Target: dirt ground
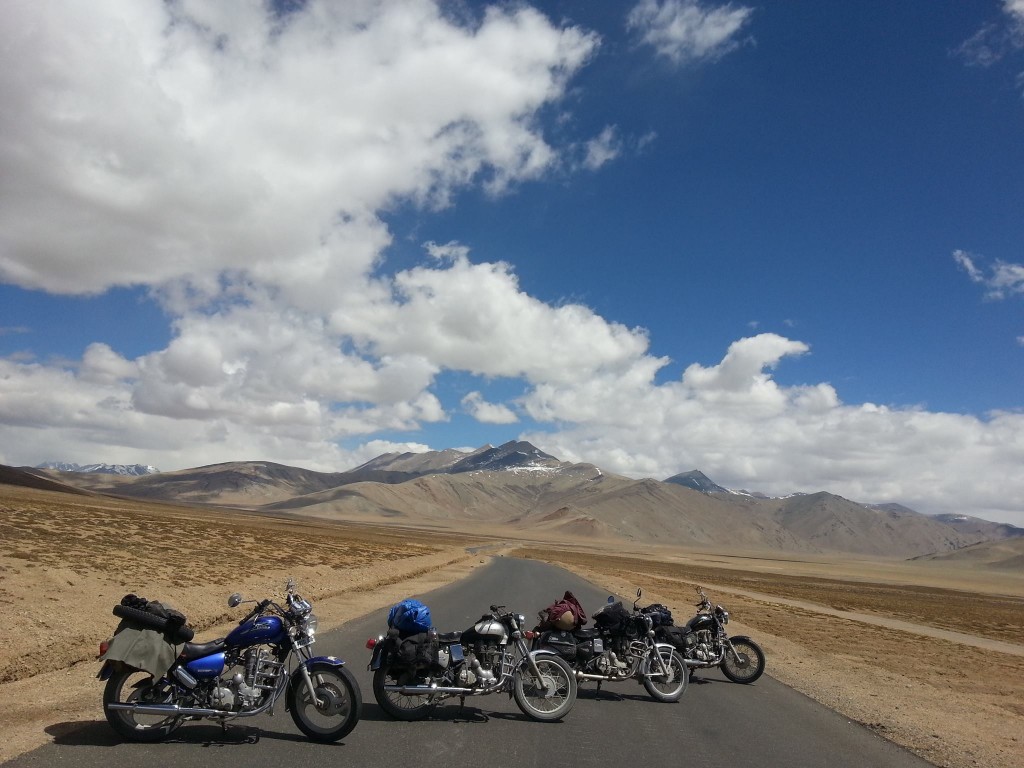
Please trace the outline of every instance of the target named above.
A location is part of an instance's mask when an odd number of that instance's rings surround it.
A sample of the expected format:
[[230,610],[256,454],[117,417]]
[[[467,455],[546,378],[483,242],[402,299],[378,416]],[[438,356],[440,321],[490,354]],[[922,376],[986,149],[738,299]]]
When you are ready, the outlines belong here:
[[1021,768],[1024,760],[1024,575],[938,569],[891,563],[766,558],[742,553],[714,554],[648,548],[630,555],[622,543],[596,541],[584,548],[567,549],[548,542],[514,541],[506,531],[451,532],[285,519],[232,512],[63,495],[0,485],[0,711],[6,713],[0,763],[41,745],[80,722],[101,719],[95,648],[117,625],[110,608],[129,591],[183,610],[202,640],[225,633],[238,618],[225,599],[234,590],[255,597],[281,595],[287,577],[294,577],[326,630],[411,595],[463,578],[493,555],[514,554],[555,562],[622,596],[644,589],[643,603],[664,602],[681,622],[690,616],[697,583],[732,613],[731,634],[750,634],[767,651],[768,674],[942,767]]

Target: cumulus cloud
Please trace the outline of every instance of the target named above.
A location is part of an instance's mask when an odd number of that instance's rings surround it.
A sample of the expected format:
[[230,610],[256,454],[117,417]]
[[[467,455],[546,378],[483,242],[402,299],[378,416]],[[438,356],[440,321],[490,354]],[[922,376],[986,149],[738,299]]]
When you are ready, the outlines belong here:
[[259,2],[220,8],[216,4],[110,1],[71,6],[42,0],[7,7],[0,57],[0,86],[5,106],[0,121],[0,278],[17,285],[67,293],[100,292],[113,285],[158,285],[179,278],[209,285],[209,277],[240,272],[290,290],[294,298],[325,284],[340,285],[366,272],[390,237],[375,213],[400,197],[429,206],[446,206],[452,189],[475,180],[496,191],[544,172],[557,158],[533,119],[537,109],[561,96],[568,79],[593,53],[597,38],[576,28],[559,29],[532,8],[487,9],[478,23],[459,25],[429,0],[382,3],[311,2],[282,18]]
[[717,365],[688,367],[680,380],[656,385],[652,371],[630,378],[609,376],[592,379],[575,386],[539,386],[525,399],[525,408],[535,417],[560,423],[559,431],[532,430],[524,436],[549,452],[567,459],[593,462],[613,472],[662,479],[685,469],[699,468],[723,485],[780,494],[826,490],[864,502],[897,500],[924,511],[966,512],[1024,524],[1019,504],[1024,497],[1024,483],[1014,469],[1024,458],[1024,413],[1001,412],[984,417],[864,404],[844,404],[829,383],[782,386],[771,375],[773,367],[808,353],[807,345],[768,333],[735,342]]
[[638,34],[643,42],[654,47],[657,52],[677,64],[703,60],[714,60],[735,49],[739,44],[737,37],[752,15],[753,8],[732,5],[710,6],[695,0],[642,0],[629,12],[627,27]]
[[518,422],[518,418],[511,408],[499,403],[491,403],[484,400],[480,392],[474,391],[463,397],[461,403],[464,409],[478,421],[491,424],[510,424]]

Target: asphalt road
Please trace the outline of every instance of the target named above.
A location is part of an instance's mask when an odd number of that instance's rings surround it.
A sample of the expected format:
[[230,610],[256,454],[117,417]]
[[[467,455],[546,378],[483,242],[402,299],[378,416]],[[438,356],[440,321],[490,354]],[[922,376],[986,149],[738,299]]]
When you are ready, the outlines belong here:
[[[101,684],[97,682],[97,721],[55,725],[49,731],[55,742],[3,764],[5,768],[70,765],[76,768],[116,768],[141,765],[208,766],[335,768],[340,762],[360,766],[415,766],[419,768],[504,765],[549,767],[557,763],[627,765],[694,765],[706,768],[753,766],[760,768],[924,768],[931,765],[770,678],[772,660],[769,656],[767,674],[751,686],[732,684],[716,671],[702,673],[704,682],[690,685],[679,703],[657,703],[635,682],[604,686],[599,697],[592,682],[582,686],[575,707],[561,723],[540,723],[527,719],[506,695],[479,697],[438,707],[428,720],[411,723],[395,722],[383,714],[373,700],[365,640],[386,628],[386,609],[318,638],[316,653],[344,657],[361,686],[364,700],[362,719],[345,741],[330,745],[312,744],[300,734],[280,701],[278,714],[239,721],[227,730],[203,722],[186,724],[168,743],[153,745],[119,743],[100,713]],[[549,565],[499,557],[463,581],[419,597],[430,606],[435,625],[443,632],[467,628],[494,602],[532,617],[570,588],[589,613],[604,604],[608,595],[572,574]]]

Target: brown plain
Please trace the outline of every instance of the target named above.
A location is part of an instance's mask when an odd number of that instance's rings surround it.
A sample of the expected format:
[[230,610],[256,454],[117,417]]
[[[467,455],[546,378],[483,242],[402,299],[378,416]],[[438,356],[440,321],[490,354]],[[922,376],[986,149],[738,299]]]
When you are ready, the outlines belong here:
[[[696,551],[595,539],[574,547],[503,528],[432,527],[428,529],[306,519],[66,494],[0,484],[0,707],[5,719],[2,762],[102,718],[96,649],[117,624],[110,610],[129,591],[173,605],[186,613],[200,640],[222,635],[238,617],[225,603],[230,591],[258,597],[280,594],[288,576],[314,604],[323,628],[329,629],[401,599],[465,577],[492,556],[511,555],[554,562],[621,596],[643,589],[645,601],[669,604],[678,620],[690,616],[697,584],[732,612],[731,634],[749,634],[766,649],[769,675],[941,767],[1021,768],[1024,756],[1024,574],[948,564]],[[695,707],[701,688],[693,685],[686,698]]]

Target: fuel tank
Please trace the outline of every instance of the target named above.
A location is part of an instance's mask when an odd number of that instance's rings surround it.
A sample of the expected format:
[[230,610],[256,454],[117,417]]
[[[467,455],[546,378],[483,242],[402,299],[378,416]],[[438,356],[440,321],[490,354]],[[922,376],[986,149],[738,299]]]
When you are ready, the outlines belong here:
[[501,622],[491,617],[483,617],[471,628],[464,631],[462,635],[462,644],[470,646],[477,642],[481,642],[485,644],[506,644],[509,639],[508,631]]
[[695,632],[701,630],[715,630],[715,621],[712,615],[706,614],[699,614],[691,618],[687,623],[687,627]]
[[226,638],[226,644],[243,647],[264,643],[282,643],[287,636],[283,620],[277,616],[260,616],[239,625]]

